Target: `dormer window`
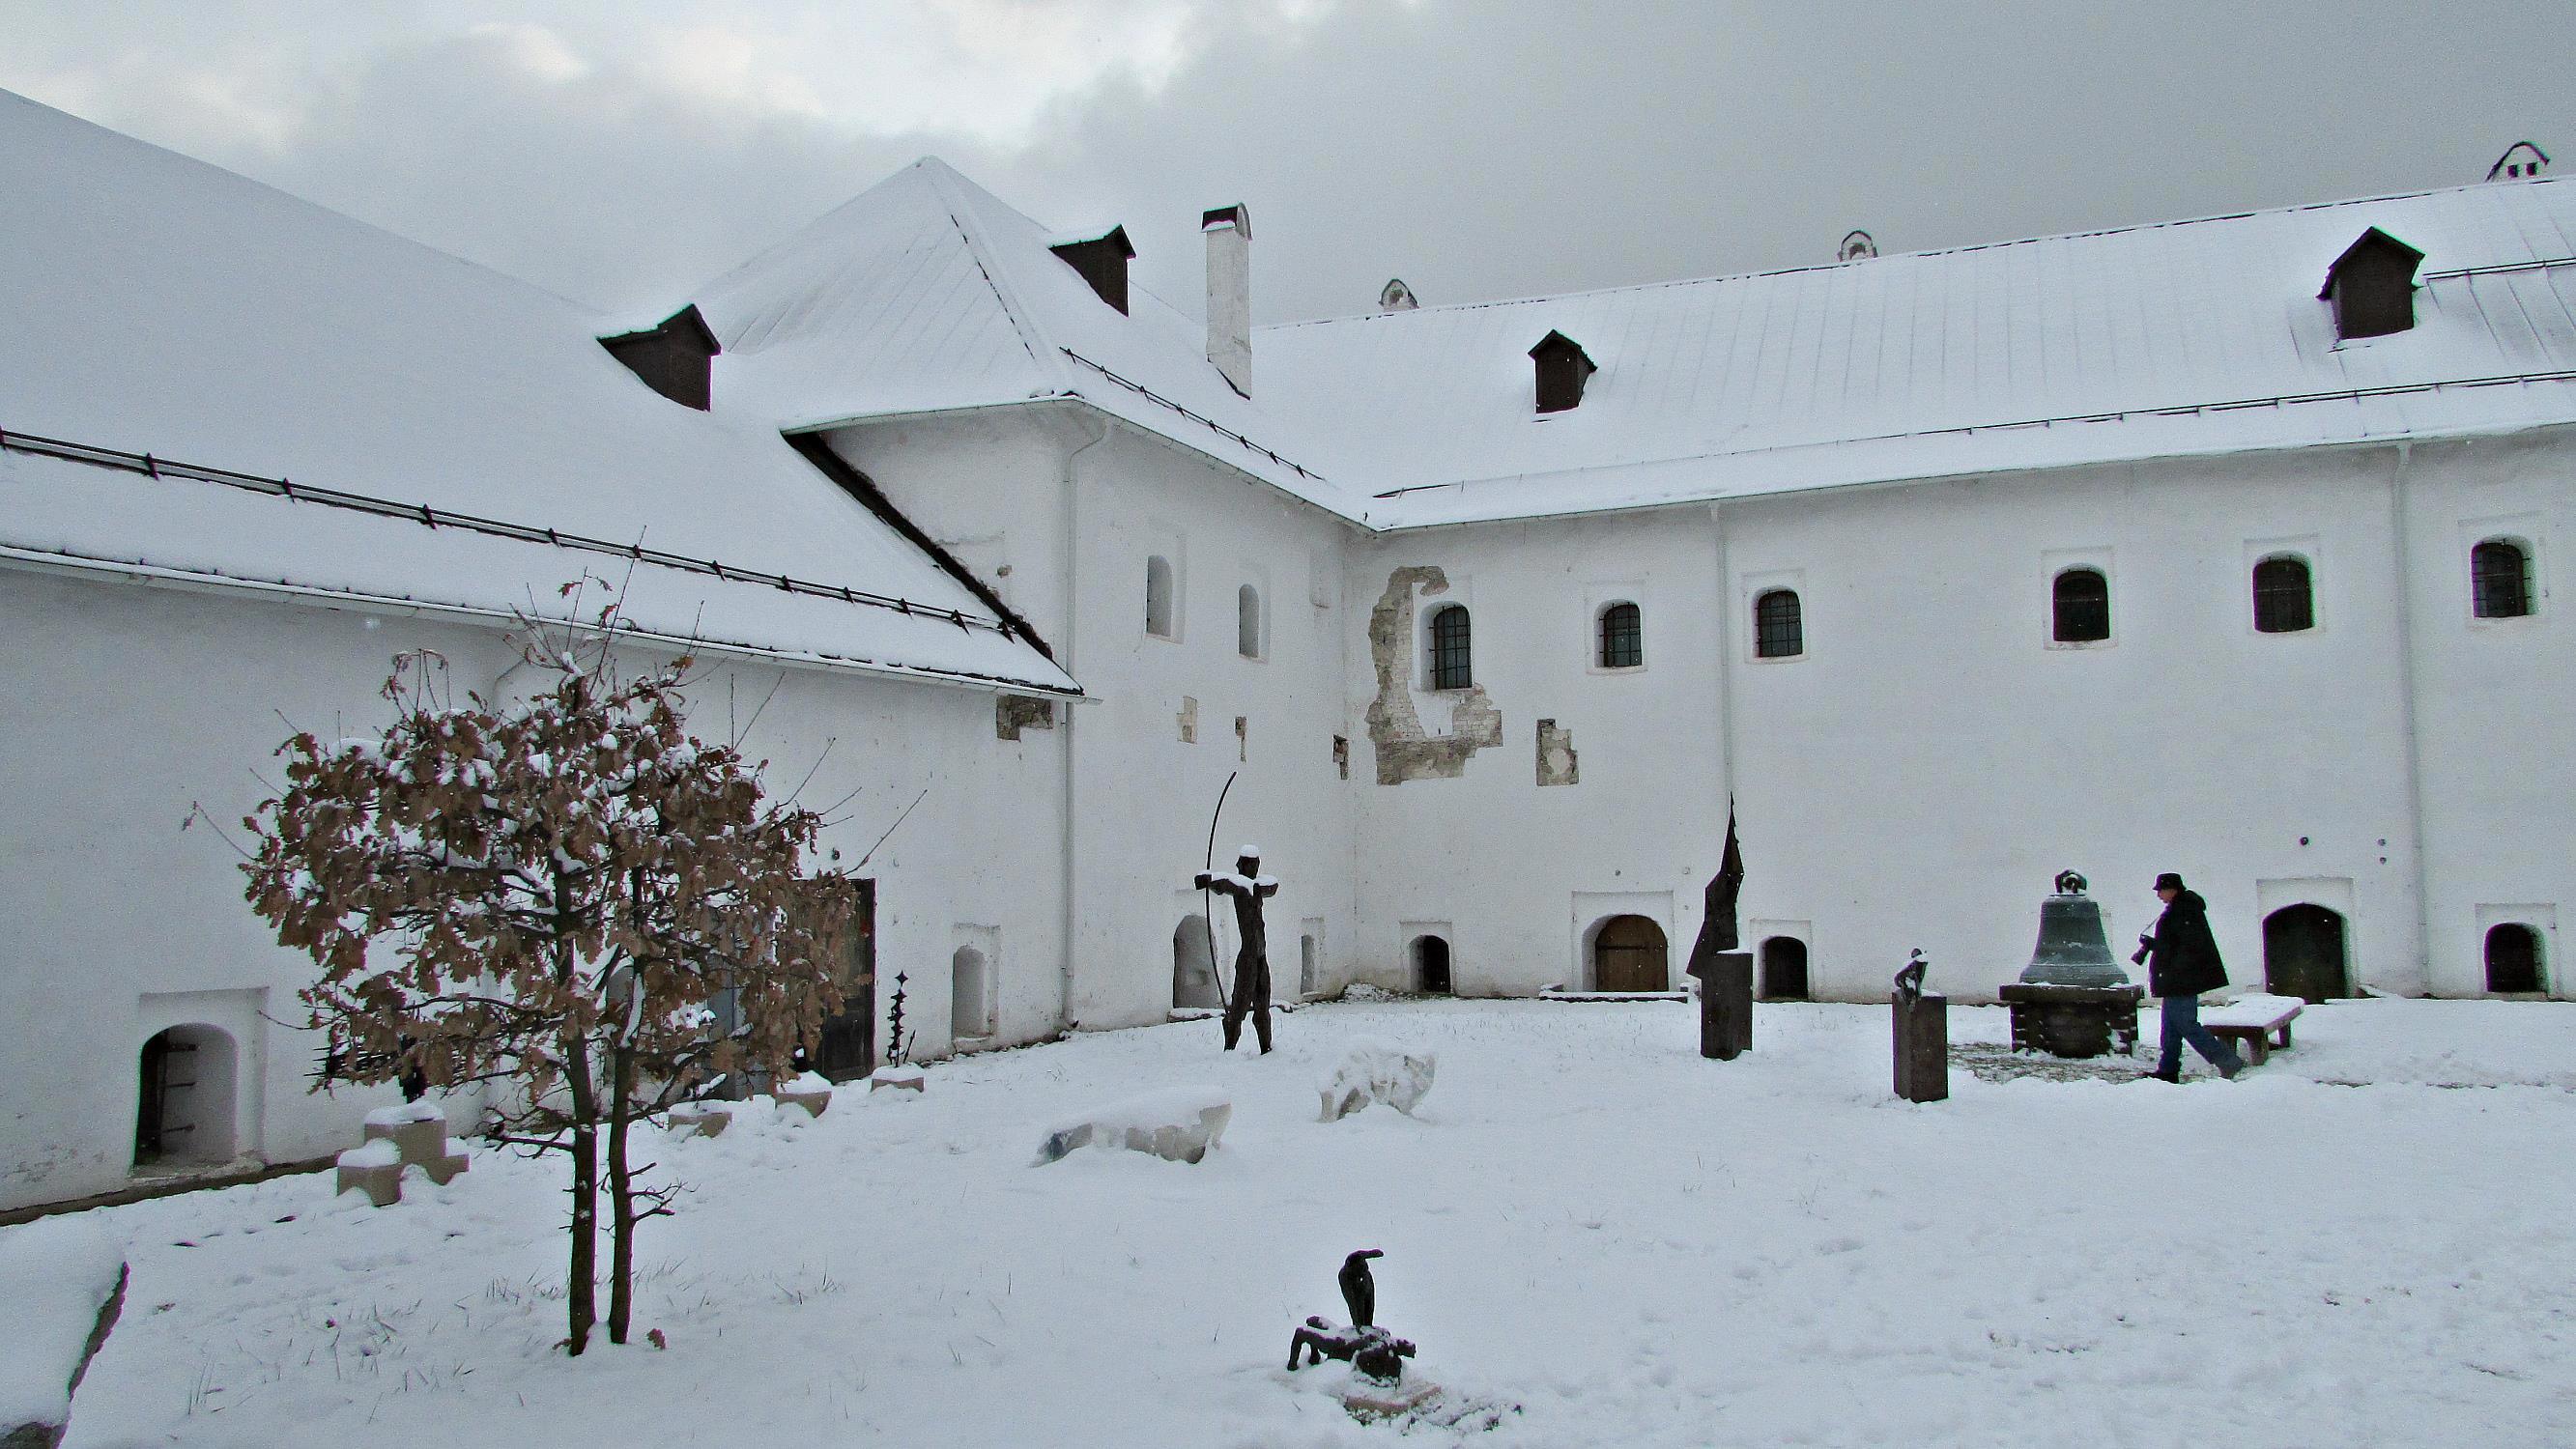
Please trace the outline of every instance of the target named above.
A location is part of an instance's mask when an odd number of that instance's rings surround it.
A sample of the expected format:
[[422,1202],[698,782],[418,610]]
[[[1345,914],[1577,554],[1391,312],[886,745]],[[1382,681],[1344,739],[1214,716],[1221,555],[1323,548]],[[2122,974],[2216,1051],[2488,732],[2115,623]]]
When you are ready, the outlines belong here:
[[2415,271],[2425,254],[2375,227],[2366,230],[2330,267],[2319,299],[2331,302],[2339,339],[2351,340],[2407,331],[2414,326],[2413,301]]
[[1580,405],[1588,378],[1598,369],[1581,346],[1553,329],[1528,352],[1535,364],[1536,410],[1540,415],[1570,410]]
[[710,410],[712,361],[722,347],[693,303],[651,328],[599,339],[606,350],[656,392],[673,401],[700,411]]
[[2499,157],[2486,176],[2487,181],[2531,179],[2539,177],[2550,165],[2550,157],[2533,143],[2527,140],[2517,142]]
[[1075,270],[1102,300],[1123,314],[1128,312],[1128,262],[1137,254],[1121,225],[1096,238],[1058,242],[1049,249]]

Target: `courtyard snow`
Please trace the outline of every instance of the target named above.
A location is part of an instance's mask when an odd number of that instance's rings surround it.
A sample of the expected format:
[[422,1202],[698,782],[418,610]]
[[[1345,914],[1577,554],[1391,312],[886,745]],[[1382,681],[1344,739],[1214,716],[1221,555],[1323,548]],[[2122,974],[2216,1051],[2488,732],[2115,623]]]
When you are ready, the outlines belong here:
[[[1343,1003],[1294,1015],[1272,1057],[1220,1056],[1214,1023],[1179,1023],[933,1065],[926,1092],[847,1093],[826,1118],[748,1104],[723,1137],[653,1138],[642,1157],[691,1186],[678,1217],[646,1229],[635,1345],[560,1356],[561,1171],[482,1149],[470,1174],[378,1211],[308,1175],[86,1214],[127,1245],[134,1272],[125,1315],[77,1398],[71,1449],[150,1444],[955,1444],[1328,1446],[1462,1438],[1495,1445],[2563,1444],[2576,1417],[2576,1258],[2564,1207],[2576,1194],[2576,1004],[2368,1000],[2309,1008],[2294,1049],[2232,1084],[1954,1079],[1950,1101],[1916,1108],[1891,1099],[1885,1009],[1764,1005],[1752,1056],[1702,1061],[1688,1004]],[[1299,1319],[1342,1311],[1332,1278],[1346,1251],[1378,1247],[1379,1320],[1422,1346],[1416,1365],[1463,1420],[1362,1425],[1282,1362]],[[1105,1151],[1029,1166],[1043,1127],[1111,1096],[1204,1081],[1232,1097],[1233,1126],[1200,1165]],[[1439,1057],[1439,1089],[1416,1110],[1316,1122],[1314,1085],[1358,1040]],[[1954,1041],[2001,1042],[1999,1010],[1957,1009]]]

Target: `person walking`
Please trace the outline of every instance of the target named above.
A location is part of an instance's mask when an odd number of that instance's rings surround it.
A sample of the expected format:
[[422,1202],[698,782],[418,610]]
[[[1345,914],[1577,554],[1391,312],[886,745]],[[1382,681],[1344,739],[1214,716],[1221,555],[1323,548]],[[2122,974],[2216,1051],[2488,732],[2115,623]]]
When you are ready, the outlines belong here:
[[2187,1041],[2227,1079],[2233,1079],[2244,1066],[2239,1054],[2199,1023],[2200,994],[2228,985],[2223,963],[2208,921],[2205,899],[2185,886],[2179,873],[2165,872],[2156,877],[2155,893],[2166,904],[2153,930],[2139,937],[2140,948],[2133,960],[2150,962],[2149,992],[2161,1000],[2160,1063],[2152,1076],[2165,1082],[2179,1082],[2182,1046]]

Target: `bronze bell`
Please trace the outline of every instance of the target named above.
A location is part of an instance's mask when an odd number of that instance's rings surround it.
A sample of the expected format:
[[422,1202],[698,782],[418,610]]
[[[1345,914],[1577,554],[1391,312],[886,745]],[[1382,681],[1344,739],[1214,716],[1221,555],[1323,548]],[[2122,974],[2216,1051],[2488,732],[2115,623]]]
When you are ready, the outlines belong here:
[[2056,893],[2042,901],[2039,935],[2032,960],[2019,976],[2022,983],[2090,987],[2114,987],[2130,985],[2129,977],[2110,951],[2100,904],[2087,894],[2085,877],[2068,870],[2056,877]]

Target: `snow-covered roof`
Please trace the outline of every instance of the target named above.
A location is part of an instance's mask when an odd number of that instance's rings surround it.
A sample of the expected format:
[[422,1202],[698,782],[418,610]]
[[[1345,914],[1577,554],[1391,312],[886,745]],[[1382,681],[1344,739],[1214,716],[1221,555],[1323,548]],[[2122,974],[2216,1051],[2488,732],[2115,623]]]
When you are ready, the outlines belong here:
[[1027,218],[936,159],[926,157],[692,295],[725,347],[716,364],[716,391],[794,431],[879,417],[1074,398],[1345,517],[1356,518],[1364,502],[1316,467],[1314,444],[1270,412],[1238,395],[1204,353],[1204,327],[1132,283],[1126,315],[1107,305],[1051,247],[1067,237]]
[[[1026,641],[1009,635],[974,592],[797,455],[765,417],[726,406],[701,414],[653,393],[595,340],[620,328],[561,298],[240,178],[0,91],[0,430],[0,553],[12,560],[394,601],[485,615],[558,607],[555,587],[587,575],[630,584],[625,617],[639,631],[833,665],[1073,693],[1076,684]],[[198,466],[138,470],[116,454],[147,454]],[[653,555],[639,562],[589,545],[640,545]],[[61,442],[105,451],[73,462]],[[298,497],[257,484],[291,479]]]
[[[1546,515],[1835,486],[2146,458],[2509,430],[2576,421],[2576,180],[2486,185],[1720,278],[1497,303],[1435,307],[1258,330],[1253,347],[1265,407],[1328,442],[1321,468],[1366,499],[1372,524],[1398,526]],[[2342,343],[2319,291],[2332,262],[2372,226],[2425,252],[2412,331]],[[1535,414],[1530,345],[1555,330],[1578,342],[1599,365],[1576,409]]]

